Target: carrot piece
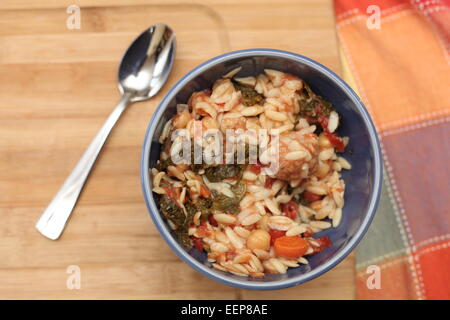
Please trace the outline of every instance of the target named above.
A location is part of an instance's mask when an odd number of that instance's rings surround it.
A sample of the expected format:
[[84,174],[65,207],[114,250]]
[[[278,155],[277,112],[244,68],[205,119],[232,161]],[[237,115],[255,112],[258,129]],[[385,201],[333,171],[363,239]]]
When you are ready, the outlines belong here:
[[309,246],[308,242],[304,239],[298,236],[283,236],[275,240],[274,246],[276,255],[284,258],[291,259],[297,259],[305,254]]

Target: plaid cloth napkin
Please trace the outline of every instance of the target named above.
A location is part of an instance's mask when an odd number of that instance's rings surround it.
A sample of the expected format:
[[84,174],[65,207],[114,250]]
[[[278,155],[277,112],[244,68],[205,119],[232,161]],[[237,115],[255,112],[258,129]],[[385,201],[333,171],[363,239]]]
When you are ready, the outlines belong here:
[[[357,299],[450,299],[450,57],[450,1],[431,0],[427,1],[381,0],[334,0],[337,28],[345,79],[359,94],[369,111],[380,135],[384,157],[385,175],[380,207],[368,232],[356,251],[357,271]],[[375,288],[372,281],[377,269],[380,275],[380,289]]]

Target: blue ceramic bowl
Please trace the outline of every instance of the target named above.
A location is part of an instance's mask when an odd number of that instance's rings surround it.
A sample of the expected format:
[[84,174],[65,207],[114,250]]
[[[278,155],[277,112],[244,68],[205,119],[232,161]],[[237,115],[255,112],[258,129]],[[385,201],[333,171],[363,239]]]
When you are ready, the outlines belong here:
[[[249,49],[229,53],[216,57],[198,66],[178,81],[168,92],[153,115],[147,130],[142,151],[141,168],[141,182],[145,200],[152,219],[163,238],[179,257],[194,269],[208,277],[223,283],[241,288],[262,290],[279,289],[297,285],[315,278],[331,269],[347,256],[359,242],[368,228],[376,211],[381,191],[382,163],[379,143],[374,126],[367,111],[362,102],[351,88],[331,70],[308,58],[294,53],[269,49]],[[176,112],[176,103],[185,103],[193,92],[211,87],[214,81],[238,66],[242,67],[239,76],[246,76],[259,74],[266,68],[288,72],[306,81],[316,93],[324,97],[333,104],[342,117],[338,135],[351,137],[347,150],[354,150],[351,154],[347,152],[345,156],[352,165],[352,169],[342,174],[346,184],[345,203],[342,220],[339,227],[326,230],[316,235],[317,237],[328,236],[333,244],[321,252],[308,258],[310,264],[290,269],[284,275],[268,275],[262,279],[246,278],[223,272],[210,267],[205,254],[201,254],[195,249],[188,251],[178,243],[159,211],[157,203],[152,192],[152,182],[149,176],[149,168],[154,167],[160,152],[159,137],[165,124]]]

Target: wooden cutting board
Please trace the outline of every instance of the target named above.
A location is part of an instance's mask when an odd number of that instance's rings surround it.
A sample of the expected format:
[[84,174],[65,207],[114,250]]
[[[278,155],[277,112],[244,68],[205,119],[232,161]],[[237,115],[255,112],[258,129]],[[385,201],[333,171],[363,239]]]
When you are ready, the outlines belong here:
[[[141,192],[139,177],[139,158],[145,130],[155,108],[169,87],[194,66],[209,58],[231,50],[256,47],[267,47],[294,51],[317,60],[339,73],[340,69],[331,2],[290,0],[272,1],[211,0],[200,4],[180,1],[108,0],[76,0],[81,9],[81,30],[69,30],[66,25],[66,9],[73,1],[39,0],[3,0],[0,4],[0,255],[0,299],[88,298],[239,299],[301,299],[354,298],[354,280],[353,258],[349,258],[327,274],[304,285],[289,289],[269,292],[260,292],[240,290],[219,284],[197,273],[180,261],[159,236],[148,215]],[[41,236],[34,228],[35,222],[69,173],[119,98],[115,79],[118,62],[124,50],[140,31],[157,22],[168,23],[177,33],[178,49],[175,65],[168,84],[153,100],[132,105],[126,112],[111,135],[98,161],[67,228],[60,240],[52,241]],[[82,288],[72,290],[67,288],[70,266],[79,266]]]

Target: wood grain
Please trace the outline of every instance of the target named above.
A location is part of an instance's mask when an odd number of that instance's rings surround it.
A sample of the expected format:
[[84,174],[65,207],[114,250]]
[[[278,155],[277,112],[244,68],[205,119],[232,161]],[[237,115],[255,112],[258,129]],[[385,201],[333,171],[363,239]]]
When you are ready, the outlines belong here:
[[[198,4],[176,0],[163,1],[133,0],[80,0],[76,2],[81,8],[81,30],[66,29],[66,8],[73,1],[41,0],[2,0],[0,9],[0,299],[84,298],[189,299],[323,299],[327,298],[350,299],[354,297],[353,258],[349,257],[327,274],[304,285],[284,290],[261,292],[240,290],[219,284],[197,273],[178,259],[160,237],[148,216],[140,188],[139,173],[140,151],[146,126],[159,101],[170,86],[185,73],[204,60],[227,51],[255,47],[268,47],[294,51],[313,58],[336,71],[340,71],[331,1],[260,0],[240,1],[211,0]],[[178,51],[175,66],[165,89],[151,101],[138,103],[127,110],[108,140],[65,232],[59,241],[46,240],[34,228],[35,222],[75,164],[119,98],[115,83],[117,65],[123,51],[139,32],[151,24],[162,21],[172,26],[177,33]],[[68,265],[78,265],[81,269],[81,290],[69,290],[66,285]]]

